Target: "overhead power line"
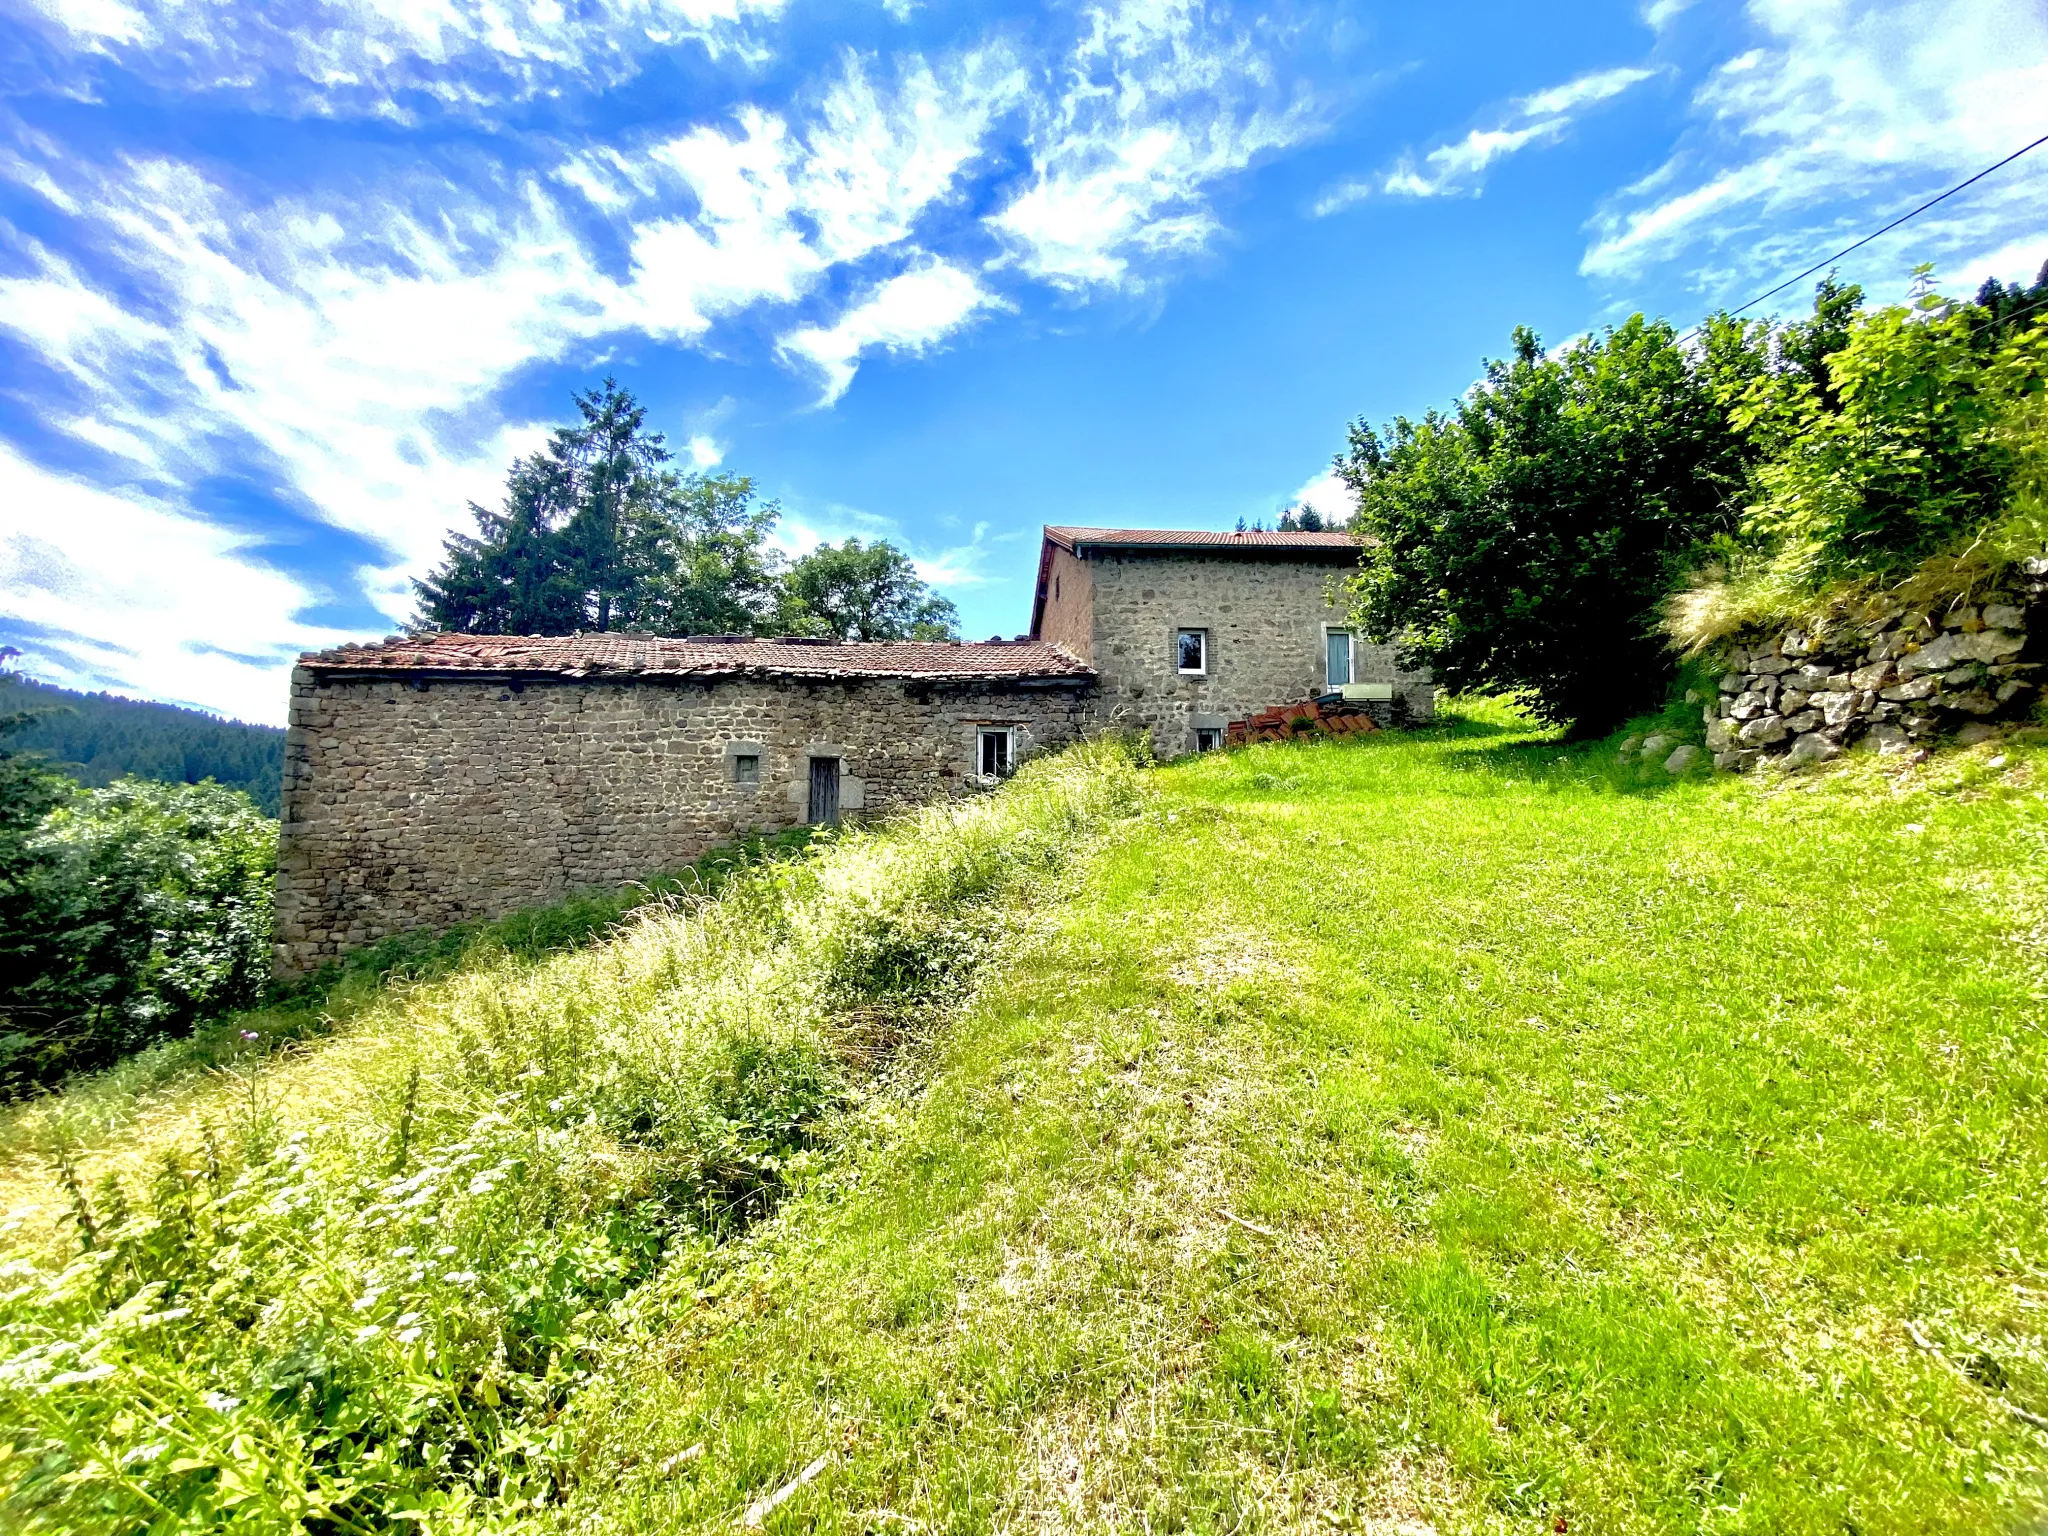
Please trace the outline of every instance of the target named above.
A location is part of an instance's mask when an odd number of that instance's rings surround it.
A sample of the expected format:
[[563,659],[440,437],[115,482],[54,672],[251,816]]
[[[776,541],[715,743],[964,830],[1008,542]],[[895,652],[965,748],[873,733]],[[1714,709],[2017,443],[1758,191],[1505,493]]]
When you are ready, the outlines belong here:
[[[1728,312],[1737,315],[1832,265],[1843,257],[1895,229],[1980,180],[2048,142],[2048,135],[2044,135],[1946,190],[1877,230]],[[1694,334],[1702,328],[1694,327]]]

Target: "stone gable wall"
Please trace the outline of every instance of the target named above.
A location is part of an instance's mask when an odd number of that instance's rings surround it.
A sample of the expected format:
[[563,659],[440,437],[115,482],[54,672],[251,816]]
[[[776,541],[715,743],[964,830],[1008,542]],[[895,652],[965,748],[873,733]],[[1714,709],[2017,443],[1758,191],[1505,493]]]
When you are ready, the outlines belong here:
[[[1348,627],[1345,613],[1324,598],[1328,582],[1347,573],[1343,565],[1222,557],[1101,553],[1089,557],[1094,612],[1091,662],[1100,675],[1105,707],[1124,723],[1151,731],[1156,749],[1169,756],[1194,750],[1196,727],[1219,727],[1271,707],[1308,699],[1326,688],[1326,629]],[[1398,670],[1391,645],[1377,646],[1354,641],[1354,681],[1395,683],[1408,717],[1421,721],[1433,713],[1435,690],[1427,674]],[[1173,647],[1177,629],[1205,628],[1209,635],[1209,673],[1202,677],[1180,676]]]
[[[389,934],[497,916],[592,886],[615,886],[683,865],[717,844],[805,822],[811,755],[842,758],[842,809],[868,815],[962,791],[974,784],[978,725],[1011,725],[1019,757],[1076,740],[1095,714],[1091,688],[927,685],[891,680],[486,681],[330,678],[303,668],[293,673],[276,918],[275,969],[292,977]],[[731,760],[741,748],[761,755],[759,785],[735,784]]]
[[1092,665],[1094,640],[1092,563],[1055,544],[1048,560],[1046,598],[1038,629],[1039,638],[1061,646],[1084,663]]
[[1800,632],[1739,638],[1726,654],[1716,696],[1705,707],[1706,741],[1719,769],[1742,772],[1776,759],[1792,766],[1827,759],[1866,736],[1886,752],[1910,751],[1949,732],[1970,735],[1998,721],[2023,717],[2038,701],[2048,620],[2048,570],[2019,572],[2005,591],[1976,604],[1958,604],[1932,612],[1889,602],[1863,619],[1819,635]]

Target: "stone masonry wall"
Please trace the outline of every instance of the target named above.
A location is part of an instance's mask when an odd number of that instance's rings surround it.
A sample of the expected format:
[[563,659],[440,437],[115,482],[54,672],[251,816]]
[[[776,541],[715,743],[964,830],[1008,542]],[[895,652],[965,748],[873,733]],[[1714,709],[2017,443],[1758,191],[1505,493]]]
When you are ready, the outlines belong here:
[[[1078,739],[1095,712],[1088,688],[921,684],[897,680],[498,681],[337,676],[302,668],[294,672],[287,742],[275,950],[278,974],[300,975],[347,951],[396,932],[500,915],[590,886],[614,886],[685,864],[717,843],[806,821],[810,756],[840,757],[842,809],[869,814],[961,791],[975,782],[977,726],[1010,725],[1018,757]],[[735,783],[732,758],[742,749],[760,756],[759,784]]]
[[[1120,723],[1150,730],[1157,750],[1170,756],[1193,750],[1197,727],[1219,727],[1273,706],[1305,700],[1326,689],[1326,630],[1349,628],[1344,612],[1325,601],[1326,584],[1344,565],[1175,554],[1169,556],[1096,553],[1085,562],[1091,570],[1094,617],[1091,661],[1101,677],[1104,711]],[[1354,681],[1393,683],[1410,719],[1424,720],[1433,713],[1435,689],[1426,674],[1400,671],[1394,663],[1392,646],[1371,645],[1354,640]],[[1209,632],[1207,675],[1180,676],[1174,649],[1177,630],[1196,627]]]
[[2008,590],[1983,602],[1928,612],[1891,602],[1863,620],[1819,636],[1802,632],[1741,638],[1729,649],[1716,697],[1705,705],[1706,743],[1720,769],[1743,772],[1773,758],[1792,766],[1827,759],[1866,735],[1884,752],[1910,751],[1932,738],[1953,732],[1968,736],[2001,719],[2022,717],[2040,697],[2042,634],[2048,630],[2048,568],[2017,575]]
[[1037,634],[1046,641],[1059,645],[1083,662],[1093,666],[1094,618],[1092,563],[1055,544],[1050,550],[1046,598]]

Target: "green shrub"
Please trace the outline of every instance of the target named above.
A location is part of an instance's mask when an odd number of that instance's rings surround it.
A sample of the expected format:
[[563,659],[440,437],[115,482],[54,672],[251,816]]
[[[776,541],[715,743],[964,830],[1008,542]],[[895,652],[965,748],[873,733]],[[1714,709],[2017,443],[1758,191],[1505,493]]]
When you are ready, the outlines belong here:
[[19,972],[0,999],[10,1046],[0,1065],[0,1086],[16,1090],[105,1063],[141,1045],[188,1031],[198,1020],[255,1004],[267,984],[277,827],[241,793],[212,783],[185,785],[127,779],[108,788],[68,796],[49,809],[28,841],[45,896],[17,939],[23,950]]
[[1957,596],[1996,579],[2009,565],[2048,550],[2048,318],[2006,322],[1979,306],[1949,303],[1931,295],[1914,304],[1850,314],[1818,366],[1791,366],[1781,334],[1752,327],[1748,345],[1776,362],[1723,382],[1722,398],[1756,454],[1739,526],[1712,546],[1710,567],[1668,605],[1667,630],[1693,650],[1745,626],[1818,618],[1888,587],[1920,604]]

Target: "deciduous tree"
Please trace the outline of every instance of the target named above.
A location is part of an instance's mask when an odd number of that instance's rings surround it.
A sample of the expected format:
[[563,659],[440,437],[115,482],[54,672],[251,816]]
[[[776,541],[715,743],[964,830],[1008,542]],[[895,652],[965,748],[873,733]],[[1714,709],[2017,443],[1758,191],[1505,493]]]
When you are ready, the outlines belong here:
[[1731,494],[1743,479],[1744,449],[1716,398],[1711,350],[1688,354],[1667,324],[1636,317],[1604,333],[1546,355],[1533,331],[1517,328],[1512,358],[1490,364],[1483,380],[1449,412],[1397,420],[1384,430],[1356,422],[1336,469],[1359,499],[1351,528],[1369,541],[1352,592],[1358,623],[1376,637],[1397,639],[1410,662],[1425,665],[1450,689],[1517,690],[1541,716],[1596,734],[1656,700],[1673,666],[1658,626],[1658,607],[1683,559],[1704,539],[1733,525]]
[[932,592],[908,557],[892,545],[879,541],[865,545],[855,537],[840,545],[822,544],[795,562],[783,580],[783,621],[791,632],[826,635],[845,640],[957,639],[957,611],[950,601]]

